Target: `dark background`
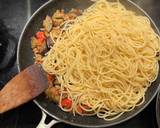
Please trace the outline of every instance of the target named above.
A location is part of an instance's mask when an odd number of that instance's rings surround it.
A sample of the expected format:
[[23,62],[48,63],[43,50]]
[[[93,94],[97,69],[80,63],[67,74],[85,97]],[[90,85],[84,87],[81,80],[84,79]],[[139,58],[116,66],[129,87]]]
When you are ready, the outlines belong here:
[[[16,58],[15,54],[16,52],[16,48],[19,36],[26,22],[34,11],[47,1],[48,0],[0,0],[0,55],[0,88],[10,79],[17,73]],[[0,128],[35,128],[41,118],[41,110],[32,102],[30,102],[20,107],[1,115],[0,116]],[[135,117],[119,125],[112,127],[113,128],[157,128],[156,116],[155,107],[155,98],[152,102],[145,110]],[[151,17],[158,27],[160,30],[160,0],[132,0],[145,10]],[[69,128],[73,127],[62,123],[55,126],[53,127],[58,128]],[[4,38],[5,36],[1,36],[5,33],[7,33],[5,40]],[[5,30],[2,30],[3,26]],[[9,55],[7,54],[6,56],[6,53],[10,53]],[[51,121],[51,118],[47,119]]]

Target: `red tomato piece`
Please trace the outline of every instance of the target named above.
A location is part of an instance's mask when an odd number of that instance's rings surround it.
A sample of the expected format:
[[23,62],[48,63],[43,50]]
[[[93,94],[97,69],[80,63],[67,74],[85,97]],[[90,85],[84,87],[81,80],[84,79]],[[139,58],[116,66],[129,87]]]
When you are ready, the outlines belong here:
[[39,44],[42,44],[44,41],[44,39],[40,38],[37,39]]
[[36,33],[36,37],[38,41],[38,42],[43,43],[45,41],[46,37],[44,32],[39,31],[39,32]]
[[72,104],[72,100],[70,99],[66,98],[62,100],[61,103],[62,107],[67,108],[71,108]]
[[77,106],[77,111],[81,114],[83,114],[84,110],[82,109],[80,105]]
[[82,105],[82,107],[79,105],[77,105],[77,111],[81,114],[85,113],[85,110],[81,108],[83,107],[87,109],[91,108],[87,105]]
[[38,38],[42,38],[45,39],[46,37],[45,38],[45,33],[40,31],[36,33],[36,37]]

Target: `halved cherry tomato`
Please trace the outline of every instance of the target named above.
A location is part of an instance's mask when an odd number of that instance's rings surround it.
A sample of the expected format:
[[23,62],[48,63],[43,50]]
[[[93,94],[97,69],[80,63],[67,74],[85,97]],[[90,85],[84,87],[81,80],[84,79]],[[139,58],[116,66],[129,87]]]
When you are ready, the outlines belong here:
[[36,37],[39,43],[43,43],[46,39],[45,33],[40,31],[36,33]]
[[61,104],[62,107],[67,108],[71,108],[72,104],[72,100],[68,98],[64,98],[66,99],[62,99]]

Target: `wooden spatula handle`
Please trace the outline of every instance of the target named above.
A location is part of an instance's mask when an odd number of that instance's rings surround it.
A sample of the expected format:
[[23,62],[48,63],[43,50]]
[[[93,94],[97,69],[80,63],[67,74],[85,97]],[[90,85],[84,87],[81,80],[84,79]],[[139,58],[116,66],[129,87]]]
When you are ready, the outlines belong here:
[[17,75],[6,84],[4,88],[0,91],[0,113],[1,113],[5,112],[22,104],[25,103],[34,98],[44,91],[47,87],[48,86],[48,82],[45,74],[40,66],[36,64],[30,66]]

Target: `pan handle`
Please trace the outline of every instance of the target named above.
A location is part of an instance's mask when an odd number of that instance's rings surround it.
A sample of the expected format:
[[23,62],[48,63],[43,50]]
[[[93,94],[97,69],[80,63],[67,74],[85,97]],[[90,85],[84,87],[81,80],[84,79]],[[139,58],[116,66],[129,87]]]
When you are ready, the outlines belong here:
[[36,128],[50,128],[54,125],[58,123],[59,123],[61,122],[54,119],[49,123],[47,124],[45,124],[46,117],[47,117],[46,113],[42,111],[42,116],[41,120]]

